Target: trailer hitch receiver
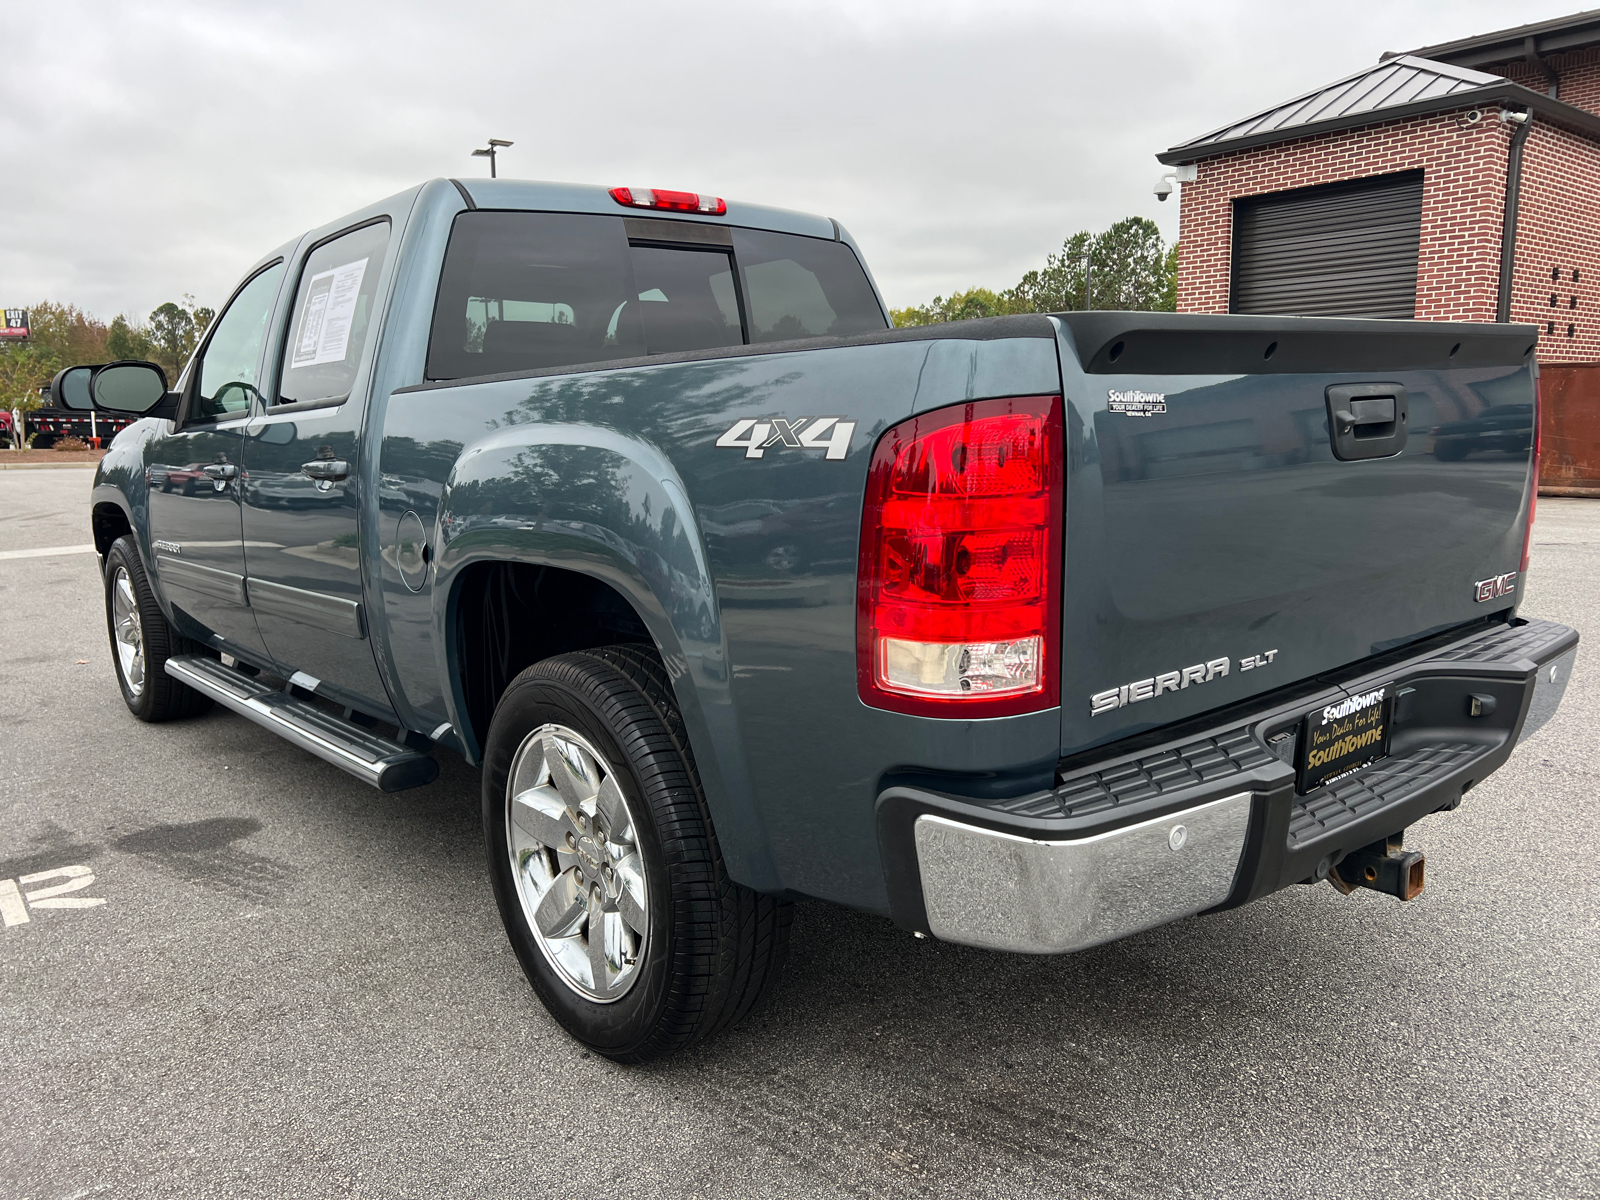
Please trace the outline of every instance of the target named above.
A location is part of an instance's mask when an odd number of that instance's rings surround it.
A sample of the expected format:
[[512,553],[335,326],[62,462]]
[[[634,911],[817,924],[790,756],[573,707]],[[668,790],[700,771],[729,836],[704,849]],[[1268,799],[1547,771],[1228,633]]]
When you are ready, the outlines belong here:
[[1348,895],[1358,888],[1365,887],[1408,901],[1421,894],[1425,883],[1425,858],[1423,852],[1403,850],[1403,832],[1366,846],[1347,855],[1329,871],[1328,880],[1343,894]]

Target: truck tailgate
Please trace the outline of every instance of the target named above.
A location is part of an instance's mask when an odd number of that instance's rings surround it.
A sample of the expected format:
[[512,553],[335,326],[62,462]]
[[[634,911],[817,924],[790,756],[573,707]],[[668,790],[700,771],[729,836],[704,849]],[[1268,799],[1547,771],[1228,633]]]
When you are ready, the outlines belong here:
[[1087,312],[1062,316],[1062,359],[1068,442],[1062,668],[1062,753],[1066,755],[1319,676],[1338,683],[1342,667],[1442,630],[1503,614],[1521,599],[1525,516],[1533,483],[1536,375],[1533,326]]

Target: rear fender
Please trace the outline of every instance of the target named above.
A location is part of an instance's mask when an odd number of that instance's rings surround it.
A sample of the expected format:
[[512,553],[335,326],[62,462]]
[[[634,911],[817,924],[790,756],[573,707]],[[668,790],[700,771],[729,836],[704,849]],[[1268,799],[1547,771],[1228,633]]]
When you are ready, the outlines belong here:
[[455,600],[464,570],[481,562],[511,562],[559,568],[601,580],[624,597],[647,628],[667,668],[689,735],[728,869],[738,881],[768,891],[780,886],[751,797],[730,690],[727,649],[703,540],[681,481],[666,458],[650,444],[610,429],[578,424],[530,423],[504,428],[465,448],[444,483],[435,537],[434,633],[452,726],[462,731],[468,759],[481,761],[483,732],[470,727],[453,629]]

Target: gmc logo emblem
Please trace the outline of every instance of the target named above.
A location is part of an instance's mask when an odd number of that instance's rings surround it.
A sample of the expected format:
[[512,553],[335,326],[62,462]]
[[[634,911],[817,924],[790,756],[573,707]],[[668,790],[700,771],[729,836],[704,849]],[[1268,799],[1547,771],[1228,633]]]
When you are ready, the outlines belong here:
[[1516,588],[1518,572],[1514,571],[1479,581],[1474,585],[1476,602],[1485,602],[1512,594]]

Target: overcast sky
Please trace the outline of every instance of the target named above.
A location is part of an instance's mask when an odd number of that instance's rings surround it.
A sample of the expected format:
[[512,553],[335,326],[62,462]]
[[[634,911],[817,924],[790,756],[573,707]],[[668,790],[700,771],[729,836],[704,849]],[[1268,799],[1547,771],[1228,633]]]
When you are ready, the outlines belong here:
[[1577,3],[1398,0],[1375,3],[892,0],[608,3],[484,0],[450,3],[44,2],[11,4],[0,23],[0,303],[73,302],[102,317],[143,314],[186,292],[216,306],[250,262],[302,231],[430,177],[487,174],[469,151],[492,136],[516,141],[500,160],[504,176],[680,188],[833,215],[855,234],[892,306],[977,284],[1007,287],[1073,232],[1141,213],[1175,236],[1177,204],[1153,199],[1157,151],[1373,63],[1384,49],[1402,50],[1574,12]]

